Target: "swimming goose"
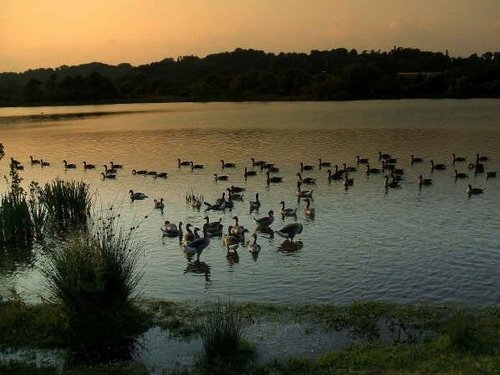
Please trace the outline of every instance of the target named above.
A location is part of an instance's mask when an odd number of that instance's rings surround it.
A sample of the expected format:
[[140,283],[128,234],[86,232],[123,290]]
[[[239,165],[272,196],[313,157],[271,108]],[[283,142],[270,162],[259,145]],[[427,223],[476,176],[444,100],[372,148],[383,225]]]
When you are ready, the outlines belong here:
[[117,172],[117,170],[112,168],[108,168],[106,164],[104,164],[103,167],[104,169],[106,174],[116,174]]
[[134,175],[138,174],[141,175],[145,175],[147,174],[147,170],[138,170],[132,169],[132,174]]
[[218,236],[222,235],[223,226],[222,223],[222,219],[221,217],[218,221],[212,222],[210,222],[208,216],[205,216],[206,223],[207,227],[207,231],[210,236]]
[[400,183],[399,182],[394,180],[394,178],[390,183],[389,180],[389,176],[386,175],[385,177],[385,181],[384,186],[386,190],[389,188],[396,188],[400,187]]
[[476,160],[479,161],[488,161],[489,159],[488,157],[484,156],[480,156],[478,152],[476,155]]
[[225,190],[228,191],[228,197],[230,197],[232,201],[233,200],[239,200],[239,201],[243,200],[243,194],[241,193],[232,192],[230,187]]
[[434,162],[431,158],[430,162],[431,164],[431,170],[445,170],[446,168],[447,167],[443,164],[434,164]]
[[456,168],[455,171],[455,179],[463,179],[468,177],[468,175],[464,173],[459,173]]
[[164,208],[165,207],[163,198],[159,198],[161,199],[159,200],[154,199],[154,207],[155,209],[159,209],[163,210]]
[[271,210],[268,212],[268,216],[263,217],[256,219],[255,217],[254,220],[259,227],[268,227],[274,222],[274,218],[273,214],[274,214],[273,210]]
[[247,244],[247,248],[250,253],[255,254],[259,253],[261,249],[261,247],[258,243],[257,245],[257,235],[255,232],[252,236],[254,240],[252,241],[254,242],[248,242]]
[[215,180],[216,181],[226,181],[228,180],[228,176],[226,175],[222,175],[214,174]]
[[148,171],[147,174],[148,175],[155,177],[156,177],[157,173],[157,171]]
[[17,160],[12,157],[11,158],[11,164],[13,164],[15,166],[21,165],[21,163]]
[[353,172],[357,170],[357,168],[355,167],[347,167],[346,163],[342,163],[344,172]]
[[296,193],[299,198],[312,198],[313,190],[301,190],[300,185],[301,187],[301,182],[299,181],[297,181],[297,188]]
[[87,161],[83,161],[84,168],[85,170],[88,169],[95,169],[95,165],[93,164],[89,164],[85,162]]
[[64,166],[65,164],[65,169],[76,169],[76,164],[71,163],[67,163],[67,161],[65,160],[63,160]]
[[371,168],[369,164],[367,164],[366,167],[366,174],[368,175],[373,174],[377,174],[381,173],[381,170],[377,168]]
[[141,192],[134,192],[133,190],[129,190],[129,194],[132,201],[137,200],[142,200],[148,197],[147,195]]
[[252,162],[252,166],[254,167],[256,166],[260,166],[267,163],[265,162],[267,161],[261,160],[257,161],[256,162],[254,158],[251,158]]
[[50,163],[46,161],[45,161],[42,159],[40,159],[40,163],[41,167],[48,166],[50,166]]
[[457,162],[463,162],[467,159],[464,157],[458,156],[458,157],[454,154],[456,153],[452,153],[452,161],[454,165],[456,161]]
[[172,237],[177,237],[181,235],[182,231],[181,227],[183,222],[179,222],[179,227],[177,227],[175,223],[171,223],[167,220],[166,222],[165,220],[164,227],[160,229],[162,230],[163,236]]
[[302,177],[301,173],[298,173],[296,174],[299,179],[299,180],[301,183],[310,184],[315,184],[316,182],[316,178],[311,177],[307,177],[303,178]]
[[280,212],[283,217],[293,216],[297,216],[296,215],[297,208],[294,209],[290,208],[285,208],[285,203],[286,202],[282,201],[280,203],[282,207],[281,208]]
[[162,178],[166,179],[168,177],[168,173],[166,172],[161,172],[157,174],[153,177],[158,178]]
[[181,161],[181,159],[180,158],[176,159],[178,160],[178,167],[180,168],[182,166],[190,166],[192,162],[190,161],[186,161],[188,160]]
[[424,179],[422,175],[419,175],[418,180],[419,187],[423,186],[427,186],[432,185],[432,179],[428,178],[426,178]]
[[303,229],[303,225],[300,223],[290,223],[278,230],[273,232],[277,234],[281,237],[286,238],[292,241],[296,235],[301,233]]
[[331,162],[326,162],[322,161],[321,157],[319,160],[318,158],[319,164],[319,168],[321,169],[323,167],[331,167]]
[[379,156],[379,160],[386,160],[391,158],[391,155],[386,153],[382,153],[381,151],[378,151]]
[[247,167],[245,167],[244,171],[244,175],[245,179],[249,176],[256,176],[257,172],[253,170],[252,171],[248,171]]
[[255,196],[255,201],[249,201],[250,209],[251,210],[256,210],[260,207],[261,203],[259,200],[259,195],[257,192]]
[[[196,254],[198,262],[201,254],[204,249],[208,246],[210,242],[207,231],[205,225],[203,228],[203,237],[196,238],[192,241],[185,244],[184,248],[187,253],[190,254]],[[199,228],[196,229],[199,230]]]
[[493,178],[495,178],[497,174],[497,172],[489,171],[491,172],[487,172],[486,177],[486,179]]
[[192,225],[189,223],[185,225],[186,232],[183,236],[183,240],[184,244],[186,244],[192,242],[196,238],[191,228]]
[[197,169],[203,169],[204,167],[203,165],[199,164],[194,164],[192,160],[190,163],[191,167],[192,170]]
[[304,163],[302,162],[300,162],[300,169],[302,173],[304,170],[308,170],[309,171],[314,169],[315,168],[311,165],[304,165]]
[[224,160],[222,160],[220,161],[222,165],[222,169],[229,168],[235,168],[237,164],[229,162],[224,162]]
[[235,216],[231,218],[236,221],[234,226],[231,226],[231,230],[230,231],[228,227],[228,231],[231,235],[232,234],[240,235],[245,229],[243,226],[239,225],[239,220],[238,216]]
[[419,157],[415,157],[412,153],[411,156],[411,164],[418,163],[422,163],[423,161],[423,159]]
[[315,213],[315,208],[311,207],[310,208],[310,203],[311,203],[310,199],[305,199],[306,205],[304,209],[304,214],[309,217],[314,217]]
[[356,155],[357,165],[362,164],[367,164],[369,163],[369,159],[367,158],[360,158],[360,156],[358,155]]
[[103,175],[103,180],[108,179],[116,179],[117,176],[114,174],[109,174],[107,175],[103,172],[101,172],[102,177]]
[[113,160],[112,162],[111,160],[110,163],[111,169],[122,169],[123,167],[123,165],[119,164],[114,164]]
[[466,191],[469,196],[471,195],[475,195],[480,194],[484,192],[484,189],[480,188],[474,188],[469,184],[467,189],[466,190]]
[[32,165],[35,164],[40,164],[40,160],[35,159],[34,160],[32,155],[30,155],[30,156],[30,160]]
[[343,176],[344,172],[345,171],[339,171],[337,165],[335,165],[335,172],[332,173],[331,169],[328,169],[328,179],[330,183],[333,180],[341,180]]
[[354,180],[354,178],[350,178],[349,179],[347,171],[346,173],[345,171],[343,181],[343,185],[344,185],[346,189],[350,186],[353,186]]
[[279,168],[275,167],[274,164],[271,164],[267,163],[269,164],[264,164],[260,166],[261,171],[262,170],[267,169],[268,172],[271,173],[275,173],[279,172]]
[[246,233],[250,232],[246,229],[244,229],[240,232],[235,232],[234,227],[229,226],[228,229],[228,233],[223,236],[223,245],[227,247],[227,251],[233,250],[233,251],[237,249],[240,243],[244,243],[245,241],[245,233]]
[[266,172],[267,178],[267,184],[274,183],[279,183],[283,182],[283,177],[275,177],[277,176],[270,177],[270,172],[268,171]]
[[230,188],[231,192],[234,193],[240,193],[245,191],[246,189],[247,188],[232,185]]

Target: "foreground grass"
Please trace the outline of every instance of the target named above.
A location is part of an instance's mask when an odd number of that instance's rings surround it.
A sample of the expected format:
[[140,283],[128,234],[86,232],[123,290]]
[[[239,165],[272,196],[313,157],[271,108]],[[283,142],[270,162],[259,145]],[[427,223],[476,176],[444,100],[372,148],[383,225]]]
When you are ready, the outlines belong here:
[[[378,303],[357,303],[343,307],[327,305],[274,305],[245,303],[233,305],[248,325],[258,320],[285,322],[292,320],[319,324],[326,329],[346,329],[352,337],[362,338],[363,344],[327,354],[312,360],[301,358],[279,360],[265,364],[257,363],[252,345],[244,341],[240,350],[228,358],[214,360],[201,355],[191,368],[165,372],[175,374],[408,374],[500,374],[500,308],[472,309],[466,312],[457,307],[429,305],[405,305]],[[56,306],[44,304],[26,305],[17,297],[0,303],[0,347],[23,348],[69,347],[60,333],[66,323],[61,318],[61,312]],[[198,305],[164,301],[142,301],[140,305],[146,316],[154,317],[147,322],[151,326],[160,326],[176,337],[189,338],[201,335],[203,325],[213,308],[211,304]],[[62,374],[148,374],[148,368],[127,361],[119,364],[66,366]],[[59,374],[54,368],[39,368],[23,363],[0,363],[0,374]],[[380,321],[390,328],[393,323],[395,331],[390,341],[384,338],[379,329]],[[401,336],[397,333],[401,330],[405,331]]]

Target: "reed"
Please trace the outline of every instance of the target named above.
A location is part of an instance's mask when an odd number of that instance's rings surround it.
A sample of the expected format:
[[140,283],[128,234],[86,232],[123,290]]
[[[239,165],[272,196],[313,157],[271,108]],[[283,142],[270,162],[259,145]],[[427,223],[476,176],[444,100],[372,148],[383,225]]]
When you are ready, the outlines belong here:
[[125,232],[116,225],[114,216],[99,220],[88,230],[72,235],[62,248],[49,254],[48,260],[43,269],[52,303],[62,306],[68,327],[67,335],[71,347],[79,351],[97,352],[119,345],[139,332],[145,323],[143,314],[134,304],[135,290],[142,275],[138,268],[139,257],[141,252],[139,246],[132,243],[132,231]]
[[82,181],[64,181],[58,179],[50,183],[45,184],[39,191],[39,197],[40,203],[44,206],[47,211],[48,217],[60,226],[66,227],[75,224],[79,224],[86,223],[88,218],[92,202],[91,195],[88,184]]
[[202,331],[202,337],[205,354],[208,358],[225,357],[230,355],[239,351],[242,343],[242,334],[243,320],[240,312],[234,306],[231,302],[224,303],[218,302],[214,308],[207,316]]

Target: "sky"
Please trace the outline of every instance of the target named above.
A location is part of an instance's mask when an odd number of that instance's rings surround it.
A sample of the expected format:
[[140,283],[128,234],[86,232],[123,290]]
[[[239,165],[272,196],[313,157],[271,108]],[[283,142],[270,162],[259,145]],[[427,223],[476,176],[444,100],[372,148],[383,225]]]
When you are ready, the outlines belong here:
[[397,46],[444,52],[448,49],[451,56],[468,56],[473,53],[481,54],[487,51],[500,51],[500,0],[87,0],[0,0],[0,72],[11,71],[18,72],[33,68],[53,68],[63,65],[74,65],[98,61],[110,64],[129,63],[133,65],[145,64],[169,57],[192,55],[202,57],[212,53],[231,51],[237,48],[250,48],[273,52],[305,52],[343,48],[362,50],[389,50]]

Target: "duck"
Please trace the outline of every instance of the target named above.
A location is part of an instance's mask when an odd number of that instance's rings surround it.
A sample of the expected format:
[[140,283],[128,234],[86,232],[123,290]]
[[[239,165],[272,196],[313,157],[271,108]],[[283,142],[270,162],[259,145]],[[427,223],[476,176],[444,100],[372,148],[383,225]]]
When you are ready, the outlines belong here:
[[315,213],[315,208],[314,208],[310,206],[311,202],[310,199],[305,199],[306,205],[304,208],[304,214],[309,217],[314,217]]
[[250,209],[251,210],[258,210],[258,209],[261,205],[261,203],[259,199],[259,195],[257,192],[255,195],[255,201],[249,201]]
[[142,200],[148,197],[147,195],[141,192],[134,192],[133,190],[129,190],[129,194],[132,201],[137,200]]
[[442,164],[435,164],[433,160],[432,159],[430,160],[431,166],[431,170],[444,170],[446,169],[446,165]]
[[35,164],[40,164],[40,160],[34,159],[32,155],[30,155],[30,161],[32,165]]
[[366,167],[366,173],[367,175],[374,174],[380,174],[381,172],[381,170],[377,168],[371,168],[369,164],[367,164]]
[[204,165],[198,164],[194,164],[192,160],[190,163],[191,167],[192,170],[197,169],[203,169],[204,167]]
[[455,169],[455,179],[463,179],[468,177],[468,175],[464,173],[459,173],[457,169]]
[[134,175],[138,174],[139,175],[146,175],[148,173],[147,170],[138,170],[132,169],[132,174]]
[[166,222],[165,220],[164,227],[160,229],[162,230],[163,236],[172,237],[177,237],[182,235],[182,230],[181,228],[183,223],[179,221],[179,226],[177,227],[175,223],[171,223],[167,220]]
[[316,178],[311,177],[307,177],[303,178],[302,177],[301,173],[298,173],[296,174],[299,179],[300,182],[306,184],[315,184],[316,182]]
[[385,181],[384,186],[386,190],[389,188],[396,188],[400,187],[400,183],[398,181],[392,180],[393,181],[389,182],[389,176],[386,175],[385,177]]
[[294,237],[298,234],[302,233],[303,227],[302,223],[298,223],[294,222],[295,223],[290,223],[286,225],[279,230],[273,231],[281,237],[286,238],[291,241],[293,241]]
[[226,175],[219,175],[215,173],[215,175],[214,173],[215,181],[226,181],[230,178]]
[[335,172],[332,173],[331,169],[328,169],[328,179],[330,183],[333,180],[341,180],[345,172],[343,171],[339,171],[337,165],[335,165]]
[[306,165],[302,162],[300,162],[300,171],[303,172],[305,170],[310,171],[314,169],[315,168],[311,165]]
[[484,189],[480,188],[473,188],[470,183],[467,188],[466,191],[469,196],[471,195],[475,195],[482,194],[484,191]]
[[180,168],[182,166],[190,166],[192,162],[190,161],[186,161],[188,160],[181,161],[181,159],[179,158],[177,159],[178,163],[178,167]]
[[466,159],[467,158],[459,156],[457,157],[455,153],[452,153],[452,161],[454,165],[456,161],[457,162],[464,162]]
[[154,199],[154,208],[157,209],[163,210],[164,208],[165,207],[163,198],[160,198],[160,200]]
[[422,175],[419,175],[418,180],[419,187],[423,186],[427,186],[432,185],[432,179],[428,178],[426,178],[424,179]]
[[40,159],[40,163],[41,167],[50,166],[50,162],[45,161],[42,159]]
[[297,181],[297,188],[296,193],[299,198],[312,198],[313,192],[313,190],[301,190],[301,182],[299,181]]
[[486,179],[493,178],[495,178],[497,176],[497,172],[491,171],[490,171],[486,173]]
[[88,169],[94,169],[97,167],[93,164],[89,164],[85,162],[87,161],[83,161],[84,168],[85,170]]
[[220,161],[222,165],[222,169],[229,168],[235,168],[237,164],[229,162],[224,162],[224,160],[220,160]]
[[369,163],[369,159],[367,158],[360,158],[360,156],[358,155],[356,155],[357,165],[362,164],[367,164]]
[[415,157],[412,153],[411,156],[411,164],[418,163],[422,163],[423,161],[423,159],[419,157]]
[[258,227],[269,227],[274,221],[274,214],[273,210],[271,210],[268,212],[268,216],[263,217],[256,219],[255,217],[254,220]]
[[65,164],[65,169],[76,169],[76,164],[70,163],[69,163],[65,160],[63,160],[64,166]]
[[293,216],[297,216],[296,215],[297,208],[294,209],[290,208],[285,208],[285,203],[286,202],[282,201],[279,203],[281,204],[281,208],[280,212],[283,217]]
[[258,243],[257,245],[257,234],[255,233],[254,232],[252,236],[253,238],[253,242],[248,242],[247,244],[247,248],[250,253],[255,254],[259,253],[261,251],[261,247]]
[[114,164],[113,160],[112,162],[111,160],[110,163],[109,163],[111,167],[111,169],[123,169],[123,165],[121,164]]
[[320,158],[318,159],[319,163],[319,168],[321,169],[323,167],[331,167],[331,162],[322,161],[322,159]]
[[103,178],[103,180],[108,179],[116,179],[117,176],[114,174],[109,174],[107,175],[103,172],[101,172],[101,174]]
[[157,178],[161,178],[166,179],[168,177],[168,173],[166,172],[161,172],[159,173],[158,173],[153,177]]
[[250,171],[249,172],[247,167],[245,167],[244,170],[244,176],[245,180],[248,176],[256,176],[257,174],[257,172],[253,170]]
[[268,171],[266,172],[267,178],[267,184],[274,183],[279,183],[283,182],[283,177],[278,177],[276,176],[270,177],[270,172]]

